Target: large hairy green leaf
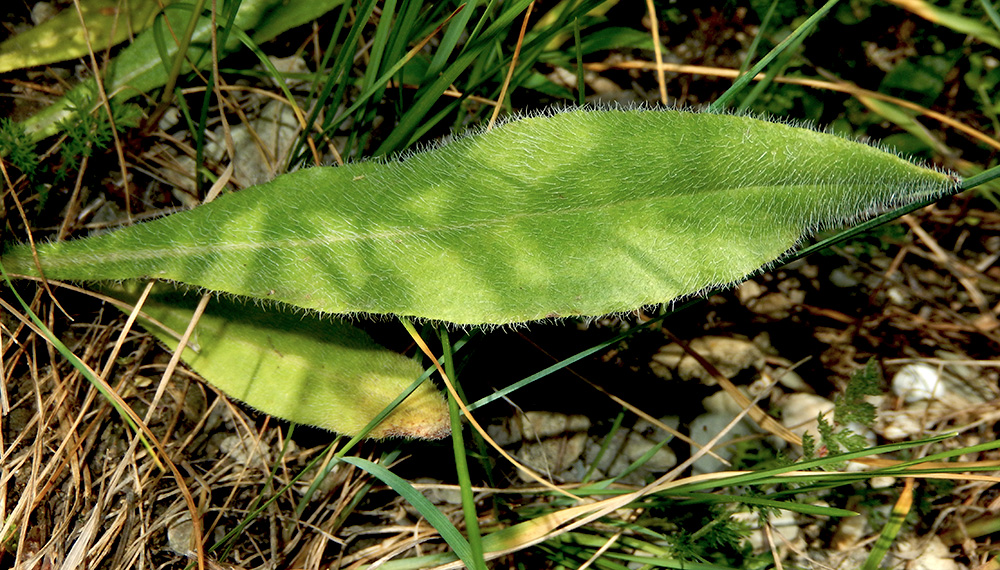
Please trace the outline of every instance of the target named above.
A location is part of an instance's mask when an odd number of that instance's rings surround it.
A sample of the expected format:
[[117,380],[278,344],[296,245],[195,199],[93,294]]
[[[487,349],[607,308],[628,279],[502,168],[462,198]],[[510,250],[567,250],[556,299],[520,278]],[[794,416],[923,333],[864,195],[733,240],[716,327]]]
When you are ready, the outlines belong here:
[[[51,278],[86,280],[156,277],[331,313],[371,313],[401,315],[467,324],[504,324],[575,315],[595,315],[632,310],[734,282],[780,258],[812,230],[857,220],[884,209],[943,194],[955,186],[952,178],[879,149],[828,134],[743,116],[659,110],[581,110],[523,119],[397,160],[301,170],[190,211],[101,236],[39,247],[44,273]],[[6,252],[2,260],[10,272],[36,274],[30,250],[23,246]]]

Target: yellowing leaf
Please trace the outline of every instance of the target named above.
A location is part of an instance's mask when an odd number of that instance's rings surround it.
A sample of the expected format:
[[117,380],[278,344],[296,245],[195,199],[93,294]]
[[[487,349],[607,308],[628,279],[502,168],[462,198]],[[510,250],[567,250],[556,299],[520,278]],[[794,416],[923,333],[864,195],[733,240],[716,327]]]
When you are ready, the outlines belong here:
[[[199,320],[190,344],[183,353],[183,360],[209,382],[231,397],[276,417],[349,435],[357,434],[423,373],[417,362],[376,344],[367,334],[345,322],[274,310],[266,311],[252,303],[244,304],[225,299],[213,299]],[[447,404],[441,394],[429,381],[425,381],[368,435],[373,438],[396,436],[432,439],[444,437],[450,432]],[[142,306],[143,312],[173,330],[186,330],[198,298],[160,283],[157,290]],[[176,338],[157,326],[144,321],[142,325],[172,350],[179,345]],[[120,286],[107,291],[111,295],[131,303],[138,297],[135,286]]]

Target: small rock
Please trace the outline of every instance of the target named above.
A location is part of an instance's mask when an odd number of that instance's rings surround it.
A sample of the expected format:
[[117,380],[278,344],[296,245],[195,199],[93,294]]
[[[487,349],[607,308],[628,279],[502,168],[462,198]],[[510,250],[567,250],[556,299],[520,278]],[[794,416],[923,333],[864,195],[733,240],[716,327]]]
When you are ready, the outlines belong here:
[[649,364],[651,372],[658,377],[667,380],[672,380],[674,376],[673,372],[674,368],[666,365],[661,362],[660,358],[668,358],[658,354],[653,356]]
[[[727,392],[721,390],[701,400],[705,411],[712,413],[727,414],[731,418],[742,413],[743,409]],[[745,395],[748,395],[745,388],[740,387],[741,392]]]
[[[583,453],[588,438],[586,433],[576,433],[570,436],[544,439],[540,442],[526,442],[515,455],[520,460],[530,467],[546,475],[565,480],[569,474],[563,474],[570,466],[580,458]],[[534,481],[523,473],[519,473],[525,481]]]
[[[804,258],[795,261],[803,263],[798,267],[799,272],[805,277],[809,279],[814,279],[818,277],[819,273],[819,269],[818,265],[811,264],[805,263]],[[789,264],[785,266],[790,268],[793,266]]]
[[752,339],[752,343],[765,354],[777,354],[772,344],[769,332],[765,331],[758,334]]
[[196,169],[195,160],[187,155],[179,156],[172,151],[165,154],[174,155],[171,159],[173,163],[172,168],[162,169],[162,174],[168,183],[172,186],[171,191],[174,198],[186,208],[193,208],[202,204],[201,199],[196,195],[194,174]]
[[[698,416],[690,423],[690,436],[698,445],[691,445],[691,455],[697,453],[700,446],[705,446],[731,422],[735,415],[730,413],[722,412],[710,412]],[[729,440],[753,434],[755,431],[745,418],[727,432],[713,450],[719,456],[727,460],[731,459],[733,455],[733,450],[724,444]],[[692,465],[692,474],[700,474],[716,472],[726,467],[714,457],[706,455],[700,458]]]
[[782,318],[787,317],[794,306],[794,302],[787,294],[779,292],[773,292],[765,295],[747,304],[748,308],[756,313],[770,316],[774,318]]
[[660,347],[657,353],[652,356],[651,366],[658,365],[667,370],[667,378],[672,377],[672,370],[676,369],[681,360],[686,355],[682,347],[675,343],[671,343]]
[[[235,152],[233,160],[235,176],[242,186],[246,187],[268,181],[273,178],[299,133],[300,128],[294,112],[290,106],[279,101],[269,101],[263,108],[259,117],[252,121],[252,126],[258,137],[251,135],[251,126],[243,124],[232,126],[231,131]],[[266,147],[266,151],[260,148],[261,144]]]
[[415,479],[414,482],[429,485],[429,487],[419,491],[434,504],[443,505],[443,504],[458,505],[462,504],[462,496],[460,488],[449,486],[445,486],[441,481],[427,477]]
[[922,363],[906,364],[893,377],[891,384],[893,393],[901,397],[907,403],[940,398],[945,394],[946,388],[938,369],[927,364]]
[[[656,441],[673,438],[673,434],[644,419],[639,418],[632,427],[632,431],[640,434],[647,438]],[[676,430],[680,423],[679,417],[673,416],[666,416],[658,419],[660,423],[672,429]]]
[[283,75],[286,75],[285,80],[286,85],[290,88],[294,88],[305,84],[307,80],[287,77],[288,74],[295,74],[304,75],[310,73],[310,69],[304,58],[300,55],[294,55],[283,58],[272,56],[267,57],[276,70]]
[[577,85],[577,76],[572,72],[565,68],[556,66],[550,73],[546,75],[547,79],[558,85],[569,88],[575,88]]
[[568,415],[546,411],[529,411],[522,414],[508,419],[501,424],[495,424],[488,427],[486,432],[500,445],[508,445],[525,440],[537,440],[562,434],[568,432],[581,432],[589,430],[591,424],[589,419],[582,415]]
[[908,309],[912,309],[916,304],[916,300],[901,287],[895,286],[889,288],[886,293],[888,300],[895,305]]
[[961,567],[954,559],[948,548],[938,536],[932,536],[928,538],[914,538],[898,540],[893,554],[896,558],[906,561],[905,570],[957,570]]
[[805,301],[806,296],[806,292],[802,289],[798,289],[787,293],[789,301],[792,303],[792,306],[802,305]]
[[253,467],[258,467],[264,470],[268,469],[265,463],[267,459],[266,454],[267,450],[266,445],[262,442],[257,442],[248,439],[237,434],[228,434],[221,439],[218,443],[219,449],[222,454],[228,456],[238,464]]
[[[32,6],[30,16],[33,24],[37,26],[48,20],[57,14],[59,11],[52,2],[39,1]],[[75,8],[71,7],[67,8],[72,10]]]
[[[624,455],[632,462],[638,460],[659,443],[646,439],[646,438],[635,432],[629,434],[623,450]],[[663,446],[655,452],[643,465],[649,472],[664,472],[671,468],[677,464],[677,458],[673,451],[667,446]]]
[[[727,337],[708,336],[695,339],[690,343],[690,349],[712,364],[724,377],[731,378],[746,368],[762,368],[764,364],[764,356],[760,349],[750,341]],[[698,378],[708,385],[714,385],[715,381],[707,371],[692,357],[685,352],[681,346],[672,343],[661,347],[650,363],[651,368],[659,377],[672,378],[674,370],[683,381]]]
[[745,305],[750,301],[759,297],[764,294],[765,290],[760,284],[752,280],[750,280],[743,283],[738,286],[736,292],[740,302]]
[[889,476],[877,476],[879,477],[874,477],[869,480],[869,486],[873,489],[882,489],[889,488],[893,487],[896,483],[896,478]]
[[508,419],[501,423],[488,426],[486,431],[499,445],[506,446],[520,442],[523,443],[514,455],[530,467],[547,475],[570,481],[579,480],[586,469],[571,468],[582,455],[588,440],[588,431],[591,425],[589,419],[581,415],[569,415],[544,411],[531,411]]
[[831,542],[831,547],[837,551],[843,551],[855,548],[864,536],[867,531],[867,518],[864,516],[841,517]]
[[782,419],[780,423],[800,437],[809,432],[815,440],[819,441],[820,436],[817,430],[818,424],[818,416],[822,414],[832,424],[834,404],[830,400],[814,394],[796,393],[788,396],[781,401],[782,409]]
[[993,235],[984,239],[983,244],[985,248],[988,252],[994,253],[1000,252],[1000,236]]
[[[597,477],[619,477],[631,464],[659,442],[672,438],[671,434],[645,420],[639,419],[631,430],[620,429],[614,433],[606,443],[607,436],[592,437],[587,444],[583,462],[588,468],[592,465],[598,473]],[[646,462],[620,481],[631,484],[642,484],[648,475],[666,471],[677,464],[676,454],[669,447],[663,446],[650,457]],[[676,429],[680,419],[672,416],[659,419],[663,424]],[[597,460],[603,446],[605,447],[603,455]]]
[[[768,523],[771,527],[775,548],[784,549],[788,543],[795,545],[801,534],[801,525],[792,512],[783,510],[768,515]],[[730,517],[746,524],[753,530],[747,538],[755,552],[761,552],[769,548],[768,542],[760,524],[760,516],[753,512],[737,512]]]
[[891,441],[900,441],[924,432],[924,425],[914,414],[903,411],[888,411],[882,413],[878,420],[876,431],[885,438]]
[[15,435],[23,431],[30,422],[34,416],[32,412],[25,408],[15,408],[8,413],[4,420],[5,427],[9,436],[13,439]]
[[551,412],[536,412],[526,412],[520,419],[519,425],[524,438],[529,439],[552,437],[565,433],[583,432],[589,430],[591,423],[587,417],[582,415],[568,415]]
[[813,390],[796,371],[782,367],[778,367],[771,370],[765,369],[770,377],[776,380],[781,385],[796,392],[812,392]]
[[[605,444],[606,437],[597,437],[590,440],[586,447],[584,461],[589,464],[594,464],[595,469],[609,476],[617,476],[627,467],[628,461],[621,452],[629,434],[628,430],[620,429],[611,436],[609,441]],[[600,454],[603,446],[604,453]],[[616,463],[618,459],[622,460]]]
[[[695,339],[690,343],[690,348],[710,363],[726,378],[733,378],[741,371],[748,368],[762,368],[764,364],[764,357],[761,351],[751,341],[727,337],[708,336]],[[685,355],[680,361],[677,367],[678,375],[683,379],[688,380],[697,378],[710,385],[714,385],[715,381],[707,371],[691,356]]]
[[851,288],[856,287],[861,283],[845,269],[841,267],[838,267],[831,272],[829,276],[829,282],[833,285],[840,288]]
[[895,374],[891,382],[893,392],[904,400],[908,404],[925,401],[939,402],[952,409],[962,409],[971,405],[982,404],[994,398],[997,391],[995,383],[985,382],[977,375],[968,380],[960,379],[951,373],[951,368],[936,367],[925,363],[907,364]]
[[169,107],[163,114],[158,123],[159,128],[164,131],[168,131],[180,123],[181,113],[177,107]]
[[189,514],[186,513],[181,515],[168,525],[167,534],[168,548],[178,554],[184,556],[189,555],[193,550],[193,525]]

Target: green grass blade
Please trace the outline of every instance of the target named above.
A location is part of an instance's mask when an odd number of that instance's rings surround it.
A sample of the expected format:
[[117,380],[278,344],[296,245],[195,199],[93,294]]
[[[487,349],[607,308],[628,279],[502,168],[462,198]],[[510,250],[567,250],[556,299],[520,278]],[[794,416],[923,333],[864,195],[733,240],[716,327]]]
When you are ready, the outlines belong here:
[[432,108],[438,104],[442,93],[485,51],[491,47],[494,40],[507,32],[512,21],[530,4],[530,0],[517,0],[509,5],[505,4],[502,12],[482,33],[481,39],[464,51],[433,82],[421,88],[414,103],[401,119],[391,134],[380,145],[373,154],[377,156],[390,154],[408,146],[412,134],[426,118]]
[[584,476],[580,482],[585,485],[589,482],[596,468],[601,462],[608,450],[610,445],[621,428],[627,409],[623,408],[615,418],[607,433],[602,440],[598,453],[590,463]]
[[[376,4],[376,0],[365,0],[354,12],[355,20],[333,64],[329,69],[321,68],[321,77],[325,76],[327,79],[313,106],[307,121],[309,125],[314,124],[319,114],[328,108],[336,108],[353,82],[349,80],[355,49],[365,28],[365,24],[371,16]],[[330,135],[353,111],[336,114],[326,112],[321,135]],[[289,166],[300,163],[303,159],[301,147],[305,141],[301,140],[289,155]],[[349,6],[345,6],[338,18],[338,31],[343,26]],[[332,39],[327,51],[335,45]]]
[[[451,424],[452,443],[458,480],[461,490],[463,511],[473,564],[472,570],[485,570],[482,540],[478,520],[478,514],[468,466],[463,433],[462,416],[458,404],[450,391],[448,395],[449,412]],[[457,391],[457,376],[450,339],[447,330],[443,327],[438,327],[439,335],[442,346],[445,373],[455,386]]]
[[407,501],[435,528],[456,554],[469,568],[477,568],[470,544],[444,514],[439,510],[425,497],[406,481],[383,466],[358,457],[344,457],[340,460],[360,468],[388,485]]
[[585,102],[585,88],[582,45],[579,18],[575,18],[573,26],[574,41],[576,60],[577,90],[577,103],[582,106]]
[[[944,440],[954,436],[947,434],[917,441],[888,444],[854,452],[848,452],[817,459],[799,462],[786,466],[727,477],[721,479],[696,482],[672,488],[663,492],[670,495],[682,494],[730,486],[760,484],[765,481],[791,481],[788,477],[777,478],[782,474],[794,471],[801,471],[813,469],[870,456],[892,453]],[[902,470],[906,464],[888,469],[861,473],[814,472],[802,477],[824,480],[842,478],[846,480],[869,478],[875,473],[888,475]],[[993,442],[996,446],[1000,443]]]
[[157,455],[151,444],[132,417],[119,403],[117,398],[112,395],[104,382],[97,378],[93,371],[62,342],[54,334],[36,314],[15,289],[2,262],[0,262],[0,275],[27,315],[46,339],[74,368],[80,372],[121,416],[140,438],[149,453],[153,456]]
[[822,18],[836,5],[839,0],[828,0],[825,4],[766,55],[746,73],[740,76],[717,100],[712,102],[707,109],[711,111],[719,111],[725,108],[734,97],[741,90],[751,81],[781,53],[787,48],[797,43],[799,38],[812,31]]
[[980,0],[980,4],[984,10],[987,14],[997,31],[1000,31],[1000,14],[995,7],[991,4],[989,0]]
[[707,503],[711,504],[720,503],[733,503],[774,508],[814,516],[839,517],[851,517],[859,515],[854,511],[838,508],[784,501],[746,495],[737,495],[713,493],[692,493],[689,500],[680,502],[679,505]]
[[903,525],[912,505],[913,499],[913,485],[912,480],[908,480],[891,512],[889,518],[861,569],[862,570],[878,570],[884,558]]
[[450,21],[446,30],[424,75],[425,82],[439,74],[452,56],[463,33],[467,32],[468,24],[480,4],[479,0],[471,0],[465,4],[461,11]]

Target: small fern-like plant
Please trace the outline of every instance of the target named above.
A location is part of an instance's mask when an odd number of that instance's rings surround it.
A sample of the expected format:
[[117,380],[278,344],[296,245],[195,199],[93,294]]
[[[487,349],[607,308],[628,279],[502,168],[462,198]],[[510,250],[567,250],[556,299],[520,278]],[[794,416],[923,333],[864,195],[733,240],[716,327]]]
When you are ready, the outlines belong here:
[[1,117],[0,122],[0,155],[12,164],[31,181],[35,178],[40,162],[39,157],[35,149],[35,144],[22,125],[9,117]]
[[[856,428],[871,428],[876,417],[876,407],[865,400],[865,396],[876,396],[883,393],[880,387],[882,375],[877,363],[873,358],[866,363],[865,367],[853,374],[848,382],[844,393],[837,396],[834,402],[834,422],[828,421],[821,412],[818,416],[819,443],[809,432],[803,435],[803,454],[806,459],[812,459],[818,456],[838,455],[845,452],[861,451],[870,445],[862,434],[857,433]],[[841,469],[845,465],[835,464],[825,468]],[[850,428],[850,424],[855,424],[855,429]]]
[[111,100],[109,104],[112,114],[110,121],[104,108],[97,105],[98,98],[95,89],[77,89],[67,93],[71,114],[60,122],[59,127],[68,137],[59,149],[64,166],[56,171],[56,183],[65,180],[69,173],[78,169],[81,160],[92,155],[94,151],[107,148],[113,140],[112,131],[116,129],[120,132],[138,126],[142,117],[142,111],[137,105]]

